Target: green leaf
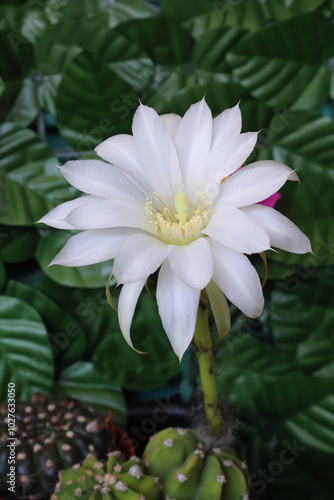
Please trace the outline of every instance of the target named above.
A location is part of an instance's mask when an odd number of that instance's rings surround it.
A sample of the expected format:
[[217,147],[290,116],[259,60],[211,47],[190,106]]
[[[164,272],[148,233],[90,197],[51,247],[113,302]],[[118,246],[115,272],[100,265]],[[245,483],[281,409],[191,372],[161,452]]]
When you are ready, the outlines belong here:
[[[187,65],[182,69],[166,74],[162,73],[162,77],[159,85],[150,92],[148,94],[145,104],[153,107],[159,114],[168,113],[175,113],[183,115],[192,104],[200,100],[205,96],[206,100],[214,115],[218,114],[224,109],[232,106],[236,104],[240,98],[240,93],[243,92],[242,87],[232,79],[230,75],[219,75],[198,70],[196,71],[192,65]],[[186,75],[189,70],[190,75]]]
[[0,97],[0,121],[9,121],[18,122],[22,125],[30,123],[37,115],[39,108],[37,101],[37,88],[38,84],[35,80],[33,70],[35,62],[34,50],[32,45],[27,39],[16,33],[7,31],[0,32],[0,50],[2,55],[0,63],[0,74],[6,87]]
[[250,2],[247,0],[239,0],[238,2],[232,3],[228,0],[215,0],[213,4],[216,16],[219,18],[220,22],[227,26],[242,28],[252,31],[257,31],[261,29],[266,25],[267,19],[264,6],[263,6],[262,2]]
[[200,69],[212,72],[225,73],[231,72],[226,62],[226,55],[240,40],[244,36],[245,31],[239,28],[231,28],[223,26],[213,30],[208,33],[205,33],[196,40],[192,56],[192,62],[194,66]]
[[38,313],[31,307],[20,300],[10,297],[0,296],[0,401],[7,399],[7,383],[15,383],[17,397],[28,401],[37,390],[48,395],[52,387],[54,368],[51,347],[49,343],[46,329]]
[[178,24],[161,17],[152,17],[152,18],[130,21],[119,26],[117,30],[134,43],[152,59],[157,64],[180,64],[189,61],[189,54],[192,52],[193,40],[188,31]]
[[271,314],[268,319],[268,326],[274,337],[277,346],[297,362],[307,372],[318,370],[334,362],[334,353],[331,347],[334,340],[333,326],[334,316],[334,300],[332,292],[334,284],[334,273],[328,270],[320,270],[313,274],[289,277],[285,280],[285,284],[278,283],[271,296]]
[[124,425],[126,422],[126,411],[125,400],[121,388],[107,381],[97,372],[92,363],[80,361],[67,368],[62,371],[56,386],[56,392],[62,396],[69,396],[77,399],[103,412],[112,411],[115,416],[115,421]]
[[276,20],[285,20],[290,18],[299,14],[315,11],[318,7],[325,3],[324,0],[311,0],[307,2],[303,0],[266,0],[266,7],[270,15]]
[[[103,59],[88,51],[83,51],[67,65],[59,85],[56,103],[57,120],[61,133],[71,146],[81,152],[91,151],[98,144],[111,135],[129,131],[133,110],[139,104],[133,89],[120,78],[108,65]],[[131,105],[122,104],[123,98],[130,98]],[[77,110],[73,114],[73,109]]]
[[7,263],[11,263],[22,262],[30,259],[34,256],[40,237],[36,229],[34,228],[28,228],[4,226],[0,226],[0,260]]
[[6,273],[5,268],[2,262],[0,262],[0,294],[4,290],[6,282]]
[[283,353],[272,347],[252,338],[249,334],[256,332],[259,324],[251,320],[241,321],[240,317],[232,322],[232,328],[230,332],[223,340],[216,345],[217,354],[215,359],[217,374],[217,385],[219,394],[223,395],[229,399],[232,403],[247,409],[255,415],[259,413],[254,398],[266,380],[277,380],[287,373],[297,374],[300,373],[298,366]]
[[67,311],[80,323],[85,330],[88,343],[89,343],[88,352],[93,352],[95,348],[106,335],[110,332],[118,329],[118,321],[117,314],[108,304],[106,297],[105,285],[100,289],[71,288],[62,286],[48,278],[46,278],[38,283],[36,287]]
[[139,300],[132,324],[131,332],[134,346],[148,354],[139,354],[129,347],[118,328],[109,331],[95,351],[93,358],[94,364],[97,370],[111,381],[125,388],[133,390],[148,390],[163,386],[174,377],[180,376],[180,365],[177,358],[170,345],[161,323],[156,302],[144,291]]
[[326,101],[329,95],[330,81],[331,76],[327,63],[334,46],[334,34],[331,21],[322,17],[311,14],[306,14],[279,24],[273,25],[240,41],[227,56],[227,61],[231,66],[234,73],[239,79],[244,87],[248,89],[255,98],[265,102],[270,106],[281,108],[288,106],[294,110],[299,109],[316,108]]
[[51,261],[66,243],[70,236],[72,236],[76,233],[69,231],[54,231],[41,239],[36,254],[36,259],[46,275],[59,284],[71,287],[88,288],[94,288],[105,287],[112,268],[111,261],[87,266],[75,267],[67,267],[59,265],[48,266]]
[[282,375],[279,379],[271,380],[264,380],[254,398],[254,402],[260,413],[266,418],[272,422],[276,422],[284,420],[294,416],[295,414],[299,413],[320,402],[333,391],[334,385],[333,381],[326,378],[314,377],[310,377],[303,375],[290,374],[288,375]]
[[299,442],[306,446],[313,447],[321,451],[334,454],[334,395],[329,395],[317,403],[317,400],[305,410],[296,414],[293,418],[288,419],[281,424],[282,429],[291,435],[296,437]]
[[4,224],[21,226],[32,225],[39,219],[59,203],[73,198],[77,191],[64,180],[56,167],[58,163],[45,143],[34,133],[29,129],[24,130],[13,124],[6,123],[0,126],[0,222]]
[[78,361],[84,356],[86,350],[87,344],[84,331],[75,319],[67,312],[41,292],[33,288],[18,282],[13,281],[9,281],[4,295],[15,297],[34,307],[41,317],[47,329],[53,357],[57,367],[65,367]]
[[279,118],[276,116],[270,127],[267,137],[269,147],[259,153],[258,159],[272,159],[285,164],[297,170],[301,183],[299,187],[294,183],[288,182],[281,191],[283,198],[277,203],[277,209],[293,221],[310,238],[314,255],[296,255],[281,251],[277,253],[270,252],[267,257],[280,263],[284,262],[291,267],[292,264],[300,264],[307,274],[307,267],[316,268],[334,263],[333,243],[334,239],[334,200],[332,194],[334,187],[334,151],[332,147],[334,139],[334,125],[332,120],[319,114],[318,113],[286,113]]
[[190,1],[188,0],[184,1],[174,0],[163,0],[161,8],[161,14],[167,17],[175,19],[179,21],[183,21],[189,18],[200,15],[208,11],[212,10],[212,2],[208,0],[194,0]]

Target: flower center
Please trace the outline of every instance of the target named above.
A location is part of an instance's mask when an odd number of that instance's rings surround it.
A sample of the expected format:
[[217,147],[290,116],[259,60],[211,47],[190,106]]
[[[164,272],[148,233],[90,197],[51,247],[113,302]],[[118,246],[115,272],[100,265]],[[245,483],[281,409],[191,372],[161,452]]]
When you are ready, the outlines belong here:
[[151,199],[147,199],[146,207],[146,211],[150,219],[150,223],[153,227],[156,233],[162,240],[168,244],[181,245],[185,245],[190,243],[196,239],[199,232],[205,228],[208,223],[211,216],[211,211],[206,208],[200,209],[200,208],[189,210],[185,193],[181,192],[175,196],[175,206],[167,207],[165,201],[160,198],[156,192]]

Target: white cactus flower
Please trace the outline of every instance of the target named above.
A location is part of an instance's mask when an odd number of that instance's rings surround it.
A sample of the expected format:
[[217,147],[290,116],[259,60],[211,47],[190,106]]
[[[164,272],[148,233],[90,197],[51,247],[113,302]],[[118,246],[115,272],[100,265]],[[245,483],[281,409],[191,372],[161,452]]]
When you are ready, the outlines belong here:
[[227,314],[225,296],[249,317],[258,317],[262,312],[264,301],[259,277],[246,255],[262,252],[274,247],[297,253],[311,252],[310,240],[288,219],[272,208],[257,204],[272,195],[288,180],[298,180],[296,173],[289,167],[273,161],[258,161],[240,169],[254,148],[258,133],[241,133],[241,114],[238,105],[223,112],[214,119],[204,99],[190,107],[183,117],[173,114],[159,116],[153,109],[143,105],[138,107],[133,120],[132,135],[117,135],[106,140],[96,148],[97,154],[105,161],[93,160],[68,161],[60,170],[67,181],[87,195],[58,206],[39,221],[56,228],[83,230],[72,237],[51,263],[66,266],[82,266],[114,259],[113,273],[118,284],[123,284],[118,306],[120,329],[131,347],[130,327],[138,298],[149,276],[161,266],[157,286],[157,302],[163,325],[174,350],[181,359],[193,337],[201,290],[206,288],[213,310],[220,300]]

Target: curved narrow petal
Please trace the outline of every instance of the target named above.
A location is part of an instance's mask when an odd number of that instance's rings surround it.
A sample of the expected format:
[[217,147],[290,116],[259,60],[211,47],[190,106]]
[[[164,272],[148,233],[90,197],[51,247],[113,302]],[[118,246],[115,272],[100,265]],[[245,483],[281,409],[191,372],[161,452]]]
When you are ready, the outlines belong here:
[[206,164],[208,170],[207,175],[211,178],[217,179],[219,182],[224,178],[234,173],[237,169],[243,165],[253,150],[257,140],[257,132],[248,132],[239,135],[239,134],[232,137],[228,137],[216,148],[210,151]]
[[294,223],[274,209],[267,206],[259,205],[253,205],[248,207],[244,207],[242,210],[265,228],[269,236],[272,246],[291,252],[299,254],[310,252],[312,252],[311,244],[309,239]]
[[153,109],[141,104],[138,108],[134,116],[132,129],[137,155],[145,175],[149,178],[154,190],[160,194],[165,193],[173,203],[175,196],[171,185],[181,183],[181,175],[178,158],[176,152],[171,136],[162,118]]
[[131,135],[125,134],[120,134],[109,138],[95,148],[95,152],[102,158],[132,177],[134,179],[147,190],[150,190],[152,187],[145,177],[143,169],[138,159],[134,139]]
[[170,247],[160,240],[152,236],[141,234],[134,234],[125,239],[119,249],[114,261],[113,272],[117,283],[132,283],[140,280],[155,272],[160,265],[167,257],[170,250]]
[[141,292],[146,282],[146,278],[135,283],[127,284],[123,285],[119,298],[118,305],[118,315],[120,328],[123,335],[128,345],[138,352],[133,345],[131,340],[130,333],[130,329],[136,305]]
[[66,221],[76,229],[98,229],[118,227],[130,227],[139,228],[152,233],[152,229],[149,223],[146,215],[144,209],[138,210],[137,206],[122,200],[103,200],[73,209],[66,218]]
[[212,117],[210,109],[203,98],[203,99],[189,108],[185,114],[176,132],[174,141],[176,146],[177,152],[179,158],[183,181],[186,185],[191,184],[191,189],[198,184],[201,179],[206,168],[206,163],[210,147],[212,136]]
[[247,257],[240,253],[227,248],[211,239],[209,241],[212,252],[214,268],[212,279],[219,287],[227,298],[239,308],[246,316],[254,318],[259,316],[262,312],[264,304],[264,300],[260,281],[256,271],[249,261]]
[[231,206],[224,206],[215,212],[208,225],[202,232],[222,244],[229,248],[239,252],[248,254],[261,252],[270,249],[270,240],[267,232],[262,225],[261,225],[241,210]]
[[182,119],[179,115],[172,113],[168,114],[164,114],[160,116],[163,120],[166,126],[168,131],[173,139],[174,139],[177,129]]
[[211,280],[209,284],[205,287],[207,292],[210,304],[215,321],[218,333],[220,339],[224,337],[229,331],[231,327],[231,321],[229,309],[227,301],[223,293],[219,287]]
[[126,236],[131,235],[131,229],[118,228],[117,230],[110,229],[94,230],[85,231],[71,237],[62,249],[51,262],[48,266],[56,264],[71,267],[75,267],[89,265],[110,260],[114,258],[120,245]]
[[240,108],[238,103],[236,106],[227,109],[214,118],[213,123],[213,132],[212,137],[211,150],[212,150],[219,146],[227,137],[231,137],[241,133],[242,121],[241,113]]
[[160,269],[157,286],[157,299],[159,312],[163,325],[173,349],[181,361],[183,354],[188,347],[193,337],[195,328],[198,307],[199,303],[200,291],[189,287],[173,273],[167,259]]
[[187,285],[192,288],[199,290],[203,289],[209,282],[211,278],[213,269],[213,265],[210,247],[205,237],[201,237],[187,245],[181,246],[172,246],[168,258],[172,271]]
[[47,214],[40,219],[37,223],[43,223],[51,227],[59,229],[64,229],[68,230],[75,229],[74,226],[67,222],[65,219],[70,212],[75,208],[81,207],[84,205],[95,202],[101,200],[101,198],[90,195],[86,195],[78,198],[61,204],[52,210]]
[[270,160],[266,160],[253,163],[246,166],[236,172],[222,183],[219,195],[215,202],[219,205],[230,205],[238,207],[242,207],[263,201],[280,189],[287,180],[298,180],[298,177],[294,171],[286,165]]
[[145,200],[147,195],[141,187],[136,183],[126,174],[114,166],[99,160],[77,160],[67,162],[63,167],[59,167],[62,174],[69,183],[81,191],[107,199],[132,199],[136,201],[141,201]]

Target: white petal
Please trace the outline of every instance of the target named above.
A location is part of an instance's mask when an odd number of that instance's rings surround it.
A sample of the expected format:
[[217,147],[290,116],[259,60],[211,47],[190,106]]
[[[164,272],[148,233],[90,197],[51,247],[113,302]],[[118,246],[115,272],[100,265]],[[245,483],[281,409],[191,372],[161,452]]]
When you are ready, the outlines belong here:
[[143,208],[139,210],[136,205],[122,200],[103,200],[76,208],[70,212],[66,219],[67,222],[77,229],[95,229],[119,227],[130,227],[139,228],[151,232],[151,228],[147,217]]
[[83,196],[78,198],[61,204],[52,210],[38,221],[38,223],[43,223],[51,227],[70,230],[75,228],[65,220],[68,214],[75,208],[77,208],[87,204],[101,200],[101,198],[91,195]]
[[126,174],[114,166],[99,160],[77,160],[68,162],[60,169],[63,175],[68,182],[81,191],[107,199],[126,199],[130,198],[135,200],[144,201],[147,195],[140,186],[136,183]]
[[210,304],[215,321],[218,333],[219,338],[223,338],[229,331],[231,327],[231,321],[229,309],[228,304],[224,295],[220,288],[211,280],[209,284],[205,287],[207,292]]
[[186,186],[191,184],[191,189],[201,181],[206,168],[206,163],[210,147],[212,136],[212,118],[211,111],[203,98],[201,101],[191,106],[184,115],[175,135],[175,143],[181,167],[183,181]]
[[147,190],[152,188],[145,178],[143,169],[138,158],[134,140],[132,136],[127,134],[120,134],[109,138],[96,147],[95,151],[99,156],[129,175]]
[[130,333],[130,329],[136,305],[141,292],[146,282],[146,278],[142,280],[135,283],[127,284],[123,285],[119,298],[118,305],[118,315],[120,328],[123,335],[125,339],[129,346],[136,350],[133,345],[131,340]]
[[168,114],[161,115],[161,116],[166,126],[168,131],[173,139],[174,139],[176,131],[182,119],[179,115],[172,113]]
[[159,274],[157,288],[157,299],[159,311],[162,320],[163,326],[171,343],[173,349],[181,361],[183,354],[188,347],[193,337],[195,328],[197,313],[199,302],[200,291],[189,287],[173,273],[167,260],[166,259],[161,268]]
[[147,176],[155,190],[161,195],[165,193],[173,203],[175,196],[172,187],[173,183],[177,184],[181,182],[181,175],[176,151],[171,137],[163,120],[153,109],[141,104],[138,108],[134,116],[133,123],[133,134],[138,158],[141,164],[145,176]]
[[236,172],[225,180],[221,186],[218,203],[222,205],[232,205],[237,207],[241,207],[262,201],[278,191],[287,180],[298,180],[298,177],[292,169],[287,166],[277,162],[269,160],[255,162],[246,166]]
[[53,265],[57,264],[65,266],[73,267],[89,265],[110,260],[114,258],[122,241],[132,230],[128,229],[118,228],[109,230],[104,229],[98,230],[91,230],[85,231],[71,237],[60,252],[56,256],[49,265]]
[[181,246],[172,246],[168,258],[172,271],[186,284],[190,287],[200,290],[206,287],[211,278],[213,267],[211,252],[209,245],[205,238],[201,237],[187,245]]
[[211,149],[213,149],[220,145],[227,137],[231,137],[241,133],[242,119],[239,104],[231,108],[225,110],[216,117],[213,121],[213,134],[211,146]]
[[212,279],[221,289],[227,298],[239,308],[246,315],[253,318],[257,317],[262,313],[264,302],[260,280],[255,269],[251,264],[246,256],[233,250],[227,248],[211,239],[209,241],[211,247],[214,267]]
[[220,243],[236,251],[249,254],[261,252],[270,249],[270,239],[265,229],[242,211],[232,206],[223,206],[215,212],[207,227],[201,232],[216,240]]
[[167,257],[170,250],[170,247],[157,238],[141,234],[134,234],[125,239],[119,249],[114,261],[113,272],[115,278],[118,283],[132,283],[140,280],[155,272],[160,265]]
[[309,239],[294,223],[274,209],[263,205],[253,205],[248,207],[244,207],[242,210],[249,215],[265,228],[269,235],[272,246],[291,252],[299,254],[310,252],[312,252],[310,241]]
[[207,165],[209,178],[215,179],[219,182],[224,178],[234,173],[237,169],[243,165],[253,150],[257,140],[257,133],[253,132],[248,132],[225,139],[218,147],[210,151],[210,153],[206,163]]

